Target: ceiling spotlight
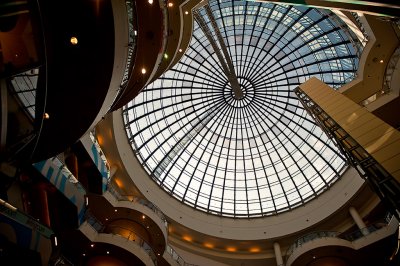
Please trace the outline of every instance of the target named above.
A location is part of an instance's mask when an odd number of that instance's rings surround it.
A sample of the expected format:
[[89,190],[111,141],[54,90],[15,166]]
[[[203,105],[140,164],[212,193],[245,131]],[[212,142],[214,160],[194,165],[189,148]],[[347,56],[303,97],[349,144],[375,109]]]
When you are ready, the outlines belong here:
[[70,38],[70,43],[73,45],[77,45],[78,43],[78,39],[77,38],[73,36],[73,37]]
[[153,0],[148,0],[149,5],[150,4],[153,4]]
[[145,74],[146,73],[146,69],[144,68],[142,68],[141,71],[142,74]]
[[89,245],[93,248],[94,246],[94,244]]
[[111,252],[108,251],[105,253],[109,254]]
[[385,61],[382,59],[378,62],[383,63]]
[[173,5],[173,3],[171,1],[169,4],[168,2],[168,7],[172,7]]
[[177,50],[180,52],[182,52],[182,49]]
[[187,11],[185,11],[185,14],[188,15],[190,13]]
[[44,119],[49,119],[50,117],[48,113],[44,113],[43,116]]

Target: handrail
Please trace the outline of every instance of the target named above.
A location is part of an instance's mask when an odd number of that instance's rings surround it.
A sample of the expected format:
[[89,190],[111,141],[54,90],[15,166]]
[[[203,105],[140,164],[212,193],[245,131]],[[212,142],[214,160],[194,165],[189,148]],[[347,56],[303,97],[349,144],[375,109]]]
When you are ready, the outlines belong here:
[[[127,238],[126,236],[110,231],[104,229],[109,228],[113,226],[106,227],[92,215],[91,215],[88,211],[87,216],[88,225],[90,225],[96,232],[101,233],[120,236],[136,244],[144,250],[149,256],[155,265],[157,265],[157,257],[154,251],[150,245],[142,238],[138,236],[135,232],[129,229],[121,227],[123,229],[131,232]],[[130,238],[131,234],[133,236],[134,234],[134,237]]]
[[323,238],[328,238],[326,237],[332,238],[343,239],[352,242],[365,236],[364,232],[368,232],[370,233],[386,227],[391,221],[395,217],[391,213],[387,213],[383,218],[364,228],[359,229],[349,234],[343,235],[339,232],[333,231],[320,231],[312,232],[297,239],[287,250],[285,256],[286,260],[291,256],[296,248],[300,247],[304,244],[313,240]]
[[166,253],[170,255],[172,259],[178,263],[178,265],[183,266],[198,266],[197,264],[193,264],[185,262],[185,261],[171,246],[167,245],[166,248]]
[[95,129],[89,133],[90,138],[95,146],[97,151],[106,167],[107,168],[108,178],[110,178],[110,167],[106,158],[96,138]]
[[134,196],[130,196],[122,195],[117,191],[116,190],[111,183],[108,183],[107,187],[107,191],[108,191],[119,201],[129,201],[133,203],[137,203],[141,205],[146,207],[156,214],[163,222],[165,227],[168,228],[168,223],[162,211],[155,205],[151,202],[145,199],[136,197]]
[[128,19],[128,51],[126,64],[122,80],[119,87],[116,95],[112,102],[112,103],[109,109],[109,113],[112,110],[114,105],[116,104],[126,88],[127,83],[132,72],[133,66],[135,62],[134,57],[136,55],[135,50],[136,52],[137,33],[136,8],[135,1],[125,0]]
[[369,40],[369,36],[366,30],[362,21],[361,20],[359,15],[355,12],[350,12],[350,13],[354,18],[356,23],[355,23],[360,30],[364,37],[364,39],[362,40],[360,40],[364,47],[366,45]]
[[325,238],[328,237],[333,238],[337,238],[337,236],[341,233],[334,231],[315,231],[317,232],[312,232],[306,235],[301,237],[294,241],[294,243],[290,246],[286,252],[286,253],[285,257],[288,258],[292,255],[295,249],[302,246],[302,245],[315,239]]

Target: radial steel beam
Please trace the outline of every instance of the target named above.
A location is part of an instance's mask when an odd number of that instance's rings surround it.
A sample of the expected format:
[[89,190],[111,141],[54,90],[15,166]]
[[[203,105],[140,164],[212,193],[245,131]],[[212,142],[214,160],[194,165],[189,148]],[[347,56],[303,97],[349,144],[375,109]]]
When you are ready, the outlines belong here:
[[235,99],[243,99],[243,93],[237,78],[232,61],[228,53],[227,48],[217,25],[214,17],[210,8],[208,4],[205,4],[204,7],[208,17],[211,23],[218,40],[219,46],[213,36],[204,18],[200,15],[198,11],[194,12],[194,17],[197,22],[207,38],[216,54],[222,66],[223,70],[227,77],[233,91]]

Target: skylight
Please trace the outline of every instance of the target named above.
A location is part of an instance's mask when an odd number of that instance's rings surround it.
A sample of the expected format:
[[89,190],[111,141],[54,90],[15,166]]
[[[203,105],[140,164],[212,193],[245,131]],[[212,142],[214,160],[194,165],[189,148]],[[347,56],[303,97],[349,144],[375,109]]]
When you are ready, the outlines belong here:
[[[347,167],[345,160],[338,150],[302,107],[293,92],[294,88],[314,75],[335,89],[354,79],[358,64],[356,40],[333,13],[305,7],[280,5],[269,3],[238,1],[210,1],[209,6],[224,43],[218,42],[218,33],[213,27],[204,7],[196,12],[207,24],[208,34],[196,19],[192,40],[180,62],[143,90],[134,100],[124,107],[124,116],[127,132],[131,145],[150,177],[177,200],[204,212],[230,217],[244,218],[273,215],[303,205],[330,187],[343,173]],[[240,86],[241,97],[235,95],[228,73],[229,60],[233,65],[234,72],[230,77],[235,77]],[[215,53],[216,44],[222,51],[224,44],[230,57],[221,63],[223,52]]]

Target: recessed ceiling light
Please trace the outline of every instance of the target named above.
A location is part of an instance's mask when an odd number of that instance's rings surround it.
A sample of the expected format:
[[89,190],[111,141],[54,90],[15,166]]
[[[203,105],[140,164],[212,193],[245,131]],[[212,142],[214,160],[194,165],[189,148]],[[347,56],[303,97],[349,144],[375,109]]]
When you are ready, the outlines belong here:
[[78,43],[78,39],[77,38],[73,36],[73,37],[70,38],[70,43],[73,45],[77,45]]

